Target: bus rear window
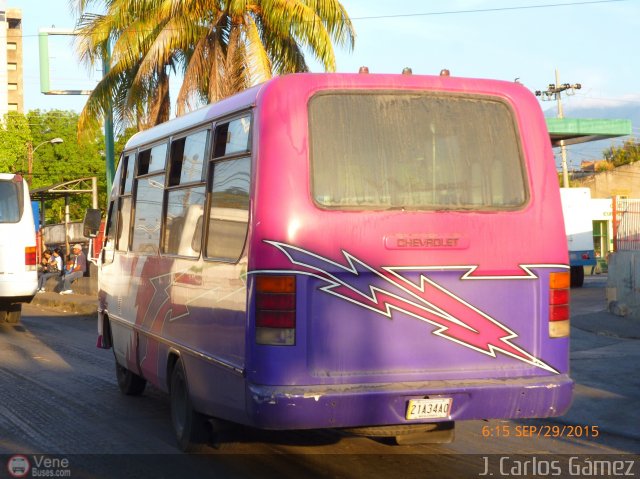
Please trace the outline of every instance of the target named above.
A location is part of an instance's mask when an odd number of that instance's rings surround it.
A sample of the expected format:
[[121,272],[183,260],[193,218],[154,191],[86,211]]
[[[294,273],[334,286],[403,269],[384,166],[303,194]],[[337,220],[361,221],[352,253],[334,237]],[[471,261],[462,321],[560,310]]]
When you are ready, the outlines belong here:
[[309,103],[312,174],[312,189],[315,202],[321,207],[339,209],[491,210],[517,209],[528,200],[525,175],[515,120],[511,109],[502,101],[488,97],[446,95],[429,93],[385,92],[337,92],[317,95]]
[[15,223],[19,222],[22,215],[23,205],[23,200],[22,183],[9,180],[10,181],[0,180],[0,223]]

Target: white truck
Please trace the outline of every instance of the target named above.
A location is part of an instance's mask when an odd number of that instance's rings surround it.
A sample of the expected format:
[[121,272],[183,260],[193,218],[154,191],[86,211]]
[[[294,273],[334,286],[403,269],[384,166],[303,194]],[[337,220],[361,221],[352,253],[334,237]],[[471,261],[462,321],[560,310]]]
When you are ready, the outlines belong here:
[[596,266],[593,238],[593,226],[590,205],[591,196],[589,188],[560,188],[561,196],[570,263],[571,281],[571,287],[582,287],[584,280],[584,266]]

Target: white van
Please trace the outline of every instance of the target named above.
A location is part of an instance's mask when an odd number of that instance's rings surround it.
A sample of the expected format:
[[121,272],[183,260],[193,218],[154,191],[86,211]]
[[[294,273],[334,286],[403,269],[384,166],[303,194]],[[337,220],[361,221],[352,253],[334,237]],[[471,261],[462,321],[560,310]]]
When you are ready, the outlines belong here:
[[30,302],[36,293],[37,285],[37,268],[36,239],[33,212],[31,206],[28,186],[25,180],[19,175],[0,173],[0,322],[16,323],[20,320],[21,312],[21,303]]

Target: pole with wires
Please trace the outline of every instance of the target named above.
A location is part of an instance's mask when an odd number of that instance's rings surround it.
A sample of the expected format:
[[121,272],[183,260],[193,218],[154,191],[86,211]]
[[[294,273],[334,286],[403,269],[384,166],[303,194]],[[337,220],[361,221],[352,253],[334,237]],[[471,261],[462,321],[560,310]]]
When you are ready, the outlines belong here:
[[[559,72],[556,68],[555,73],[555,84],[549,84],[547,90],[543,91],[536,91],[534,95],[542,97],[542,101],[555,99],[557,102],[557,118],[564,118],[561,96],[562,92],[567,91],[567,94],[573,94],[574,90],[581,89],[581,84],[577,83],[573,84],[565,83],[560,85],[559,76]],[[563,187],[569,187],[569,183],[567,161],[566,148],[564,140],[560,140],[561,156],[561,162],[563,178]]]

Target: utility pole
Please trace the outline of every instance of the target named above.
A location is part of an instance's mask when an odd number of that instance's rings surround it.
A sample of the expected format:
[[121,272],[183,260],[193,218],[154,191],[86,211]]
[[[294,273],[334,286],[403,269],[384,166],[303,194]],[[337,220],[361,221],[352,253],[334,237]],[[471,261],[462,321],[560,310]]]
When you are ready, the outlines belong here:
[[[576,89],[581,89],[581,84],[577,83],[573,84],[565,83],[560,85],[558,69],[555,69],[555,84],[549,84],[547,91],[536,91],[535,96],[541,96],[543,101],[546,101],[554,99],[557,101],[557,118],[564,118],[563,107],[562,108],[561,94],[564,90],[569,95],[573,94]],[[563,180],[563,187],[569,187],[569,184],[566,149],[564,140],[560,140]]]
[[[110,98],[105,113],[105,122],[104,126],[105,138],[105,150],[106,172],[106,188],[107,207],[110,198],[112,185],[115,174],[114,136],[113,113],[113,105]],[[111,58],[111,45],[109,39],[103,55],[103,78],[109,73]]]

